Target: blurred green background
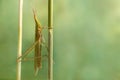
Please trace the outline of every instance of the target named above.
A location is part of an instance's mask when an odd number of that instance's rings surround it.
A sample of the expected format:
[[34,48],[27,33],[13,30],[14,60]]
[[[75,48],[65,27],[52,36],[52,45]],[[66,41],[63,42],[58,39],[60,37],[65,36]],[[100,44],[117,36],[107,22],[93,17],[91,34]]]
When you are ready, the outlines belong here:
[[[120,57],[120,4],[120,0],[65,0],[54,0],[54,64],[54,80],[120,80],[120,61],[119,63]],[[16,80],[16,62],[18,43],[18,0],[0,0],[0,80]],[[34,6],[37,12],[37,15],[41,22],[43,26],[47,26],[47,0],[24,0],[23,24],[23,53],[34,41],[34,23],[32,9]],[[39,73],[37,77],[34,77],[34,70],[33,61],[27,61],[22,63],[22,80],[47,80],[47,59],[43,59],[43,67],[41,71]],[[47,40],[47,30],[44,30],[45,39]],[[48,53],[47,52],[44,47],[43,50],[43,55]],[[29,57],[33,56],[33,50],[30,55],[26,56]]]

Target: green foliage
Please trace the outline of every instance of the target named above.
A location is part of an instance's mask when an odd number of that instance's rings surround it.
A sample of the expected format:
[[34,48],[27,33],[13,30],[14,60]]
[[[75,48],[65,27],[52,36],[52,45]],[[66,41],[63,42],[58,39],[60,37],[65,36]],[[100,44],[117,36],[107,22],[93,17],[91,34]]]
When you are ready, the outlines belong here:
[[[76,1],[70,0],[54,0],[54,63],[55,61],[54,68],[54,79],[57,80],[119,80],[120,78],[120,64],[119,62],[120,58],[119,54],[120,50],[120,2],[119,0],[74,0]],[[1,9],[0,16],[0,54],[0,80],[15,80],[16,72],[16,58],[17,54],[18,24],[18,2],[15,0],[1,0],[0,3],[0,11]],[[34,41],[34,23],[31,4],[35,2],[31,2],[29,0],[25,0],[24,4],[23,33],[23,53]],[[23,62],[22,65],[22,80],[34,80],[34,68],[32,60],[27,62]],[[42,1],[36,3],[38,4],[34,5],[36,6],[37,12],[43,26],[47,26],[47,2]],[[47,72],[47,59],[43,60],[43,68],[40,73],[40,76],[36,78],[36,80],[40,77],[42,78],[46,77]],[[33,51],[30,55],[31,56],[33,55]],[[46,54],[45,50],[42,51]],[[45,79],[42,80],[46,80],[46,78]]]

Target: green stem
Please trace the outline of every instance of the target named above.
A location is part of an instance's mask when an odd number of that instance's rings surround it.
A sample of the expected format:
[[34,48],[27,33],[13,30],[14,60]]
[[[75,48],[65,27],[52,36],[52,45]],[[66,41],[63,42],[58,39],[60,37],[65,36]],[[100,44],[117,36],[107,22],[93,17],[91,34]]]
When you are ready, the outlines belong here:
[[53,80],[53,0],[48,0],[48,80]]
[[[18,54],[17,58],[21,56],[22,54],[22,19],[23,5],[23,0],[19,0],[19,18],[18,31]],[[21,59],[19,59],[20,61],[17,61],[17,80],[21,80],[21,63]]]

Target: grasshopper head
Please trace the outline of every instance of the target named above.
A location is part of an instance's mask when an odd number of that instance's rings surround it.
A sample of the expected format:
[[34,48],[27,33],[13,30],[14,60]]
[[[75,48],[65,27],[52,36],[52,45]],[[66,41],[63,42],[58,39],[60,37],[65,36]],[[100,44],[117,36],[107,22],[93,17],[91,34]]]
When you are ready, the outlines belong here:
[[38,19],[37,18],[35,11],[36,10],[33,10],[34,18],[36,24],[36,28],[37,27],[39,31],[42,31],[42,27]]

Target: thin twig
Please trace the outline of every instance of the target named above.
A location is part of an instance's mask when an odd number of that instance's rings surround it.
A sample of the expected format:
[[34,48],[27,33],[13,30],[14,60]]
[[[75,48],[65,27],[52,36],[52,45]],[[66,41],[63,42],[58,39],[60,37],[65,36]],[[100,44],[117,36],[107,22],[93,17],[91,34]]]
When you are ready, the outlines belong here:
[[[23,6],[23,0],[19,0],[19,18],[18,31],[18,53],[17,58],[21,56],[22,54],[22,20]],[[21,59],[19,59],[20,61],[17,61],[17,80],[21,80],[21,63]]]
[[53,0],[48,0],[48,80],[53,80]]

